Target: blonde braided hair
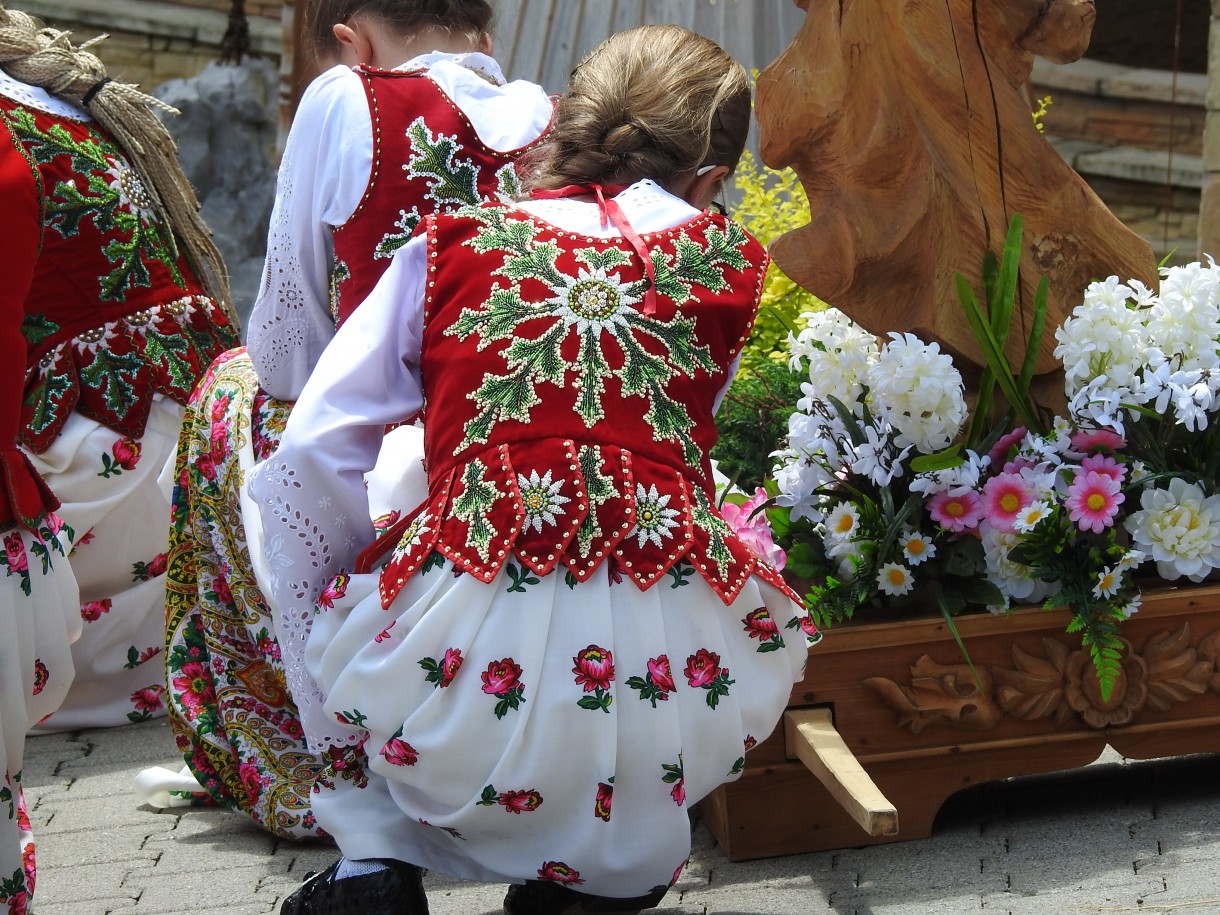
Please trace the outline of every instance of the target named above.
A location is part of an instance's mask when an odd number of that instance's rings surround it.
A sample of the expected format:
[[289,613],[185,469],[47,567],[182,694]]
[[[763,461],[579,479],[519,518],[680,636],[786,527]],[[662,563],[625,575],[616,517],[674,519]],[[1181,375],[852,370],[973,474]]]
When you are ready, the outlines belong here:
[[43,26],[40,21],[20,11],[6,9],[0,0],[0,68],[15,78],[87,110],[121,147],[147,190],[154,209],[171,232],[170,244],[176,254],[179,243],[208,294],[219,303],[237,328],[224,261],[199,213],[198,200],[178,161],[176,143],[153,110],[179,114],[175,108],[139,90],[137,86],[109,79],[104,65],[89,49],[107,36],[100,36],[77,46],[70,41],[70,33]]

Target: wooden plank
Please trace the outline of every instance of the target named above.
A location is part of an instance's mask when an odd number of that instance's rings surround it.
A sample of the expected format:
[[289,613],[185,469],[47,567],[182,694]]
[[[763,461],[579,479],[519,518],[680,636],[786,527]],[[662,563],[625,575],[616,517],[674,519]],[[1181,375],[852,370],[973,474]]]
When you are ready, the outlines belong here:
[[548,24],[548,34],[540,67],[540,82],[549,92],[559,92],[565,87],[574,64],[574,58],[580,39],[579,32],[582,9],[587,5],[583,3],[559,2],[553,8]]
[[784,718],[789,756],[800,759],[826,787],[831,795],[869,836],[889,836],[898,834],[898,816],[896,808],[880,791],[834,728],[829,708],[814,708],[786,712]]

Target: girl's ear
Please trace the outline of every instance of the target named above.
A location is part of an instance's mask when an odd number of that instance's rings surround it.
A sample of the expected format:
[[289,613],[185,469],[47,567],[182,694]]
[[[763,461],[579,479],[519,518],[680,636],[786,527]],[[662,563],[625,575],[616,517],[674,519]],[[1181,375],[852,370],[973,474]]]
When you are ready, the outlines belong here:
[[332,28],[333,33],[340,46],[340,61],[347,66],[371,65],[373,57],[373,45],[368,34],[359,21],[355,20],[352,24],[344,23],[335,24]]
[[481,34],[477,47],[478,51],[490,57],[494,55],[494,45],[491,33],[485,32]]
[[730,175],[730,167],[723,165],[718,165],[710,168],[702,174],[696,174],[687,187],[679,196],[698,209],[706,209],[712,202],[723,188],[724,183]]

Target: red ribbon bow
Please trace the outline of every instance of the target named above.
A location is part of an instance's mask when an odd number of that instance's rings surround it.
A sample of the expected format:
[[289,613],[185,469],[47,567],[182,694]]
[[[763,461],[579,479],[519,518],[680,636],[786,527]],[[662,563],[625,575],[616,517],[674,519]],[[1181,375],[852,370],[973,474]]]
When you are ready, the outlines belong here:
[[[648,285],[645,293],[643,315],[653,315],[656,310],[656,284],[654,264],[642,239],[632,226],[626,215],[613,197],[625,189],[627,185],[613,185],[590,184],[586,185],[570,185],[555,189],[533,189],[530,196],[536,199],[556,199],[593,193],[597,200],[601,217],[601,225],[604,230],[608,222],[617,228],[643,261]],[[607,198],[607,192],[612,196]]]

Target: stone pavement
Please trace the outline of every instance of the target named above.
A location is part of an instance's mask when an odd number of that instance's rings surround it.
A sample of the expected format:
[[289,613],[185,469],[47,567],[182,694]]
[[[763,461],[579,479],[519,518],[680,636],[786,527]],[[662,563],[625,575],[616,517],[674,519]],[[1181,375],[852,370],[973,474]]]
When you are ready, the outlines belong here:
[[[1126,763],[1111,753],[1096,764],[1074,772],[1018,779],[973,788],[952,798],[942,812],[932,839],[739,863],[727,862],[703,827],[695,825],[695,849],[689,868],[656,915],[955,915],[978,912],[1000,915],[1121,915],[1125,913],[1220,914],[1220,756]],[[274,912],[307,870],[324,868],[335,855],[329,845],[286,842],[261,832],[241,816],[215,809],[179,809],[160,813],[139,806],[130,786],[135,773],[148,764],[180,768],[166,724],[160,721],[119,728],[30,738],[25,773],[40,856],[34,915],[253,915]],[[504,887],[427,877],[432,915],[498,915]]]

